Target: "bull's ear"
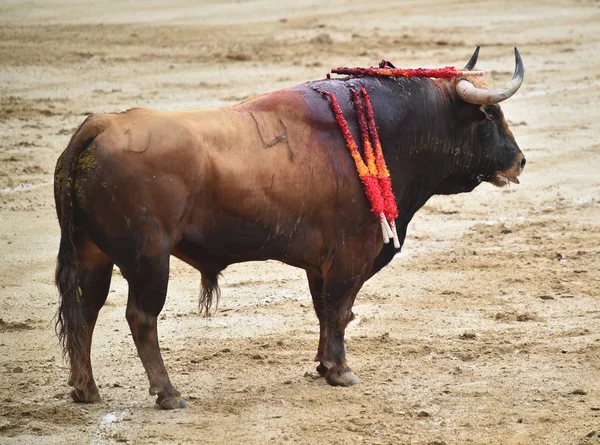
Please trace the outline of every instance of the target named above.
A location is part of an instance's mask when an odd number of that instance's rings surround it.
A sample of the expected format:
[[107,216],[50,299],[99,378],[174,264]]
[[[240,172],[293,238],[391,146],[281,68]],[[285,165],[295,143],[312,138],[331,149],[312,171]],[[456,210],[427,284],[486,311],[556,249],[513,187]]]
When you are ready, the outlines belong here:
[[484,106],[476,105],[463,102],[458,106],[458,111],[459,119],[464,122],[481,122],[489,118]]

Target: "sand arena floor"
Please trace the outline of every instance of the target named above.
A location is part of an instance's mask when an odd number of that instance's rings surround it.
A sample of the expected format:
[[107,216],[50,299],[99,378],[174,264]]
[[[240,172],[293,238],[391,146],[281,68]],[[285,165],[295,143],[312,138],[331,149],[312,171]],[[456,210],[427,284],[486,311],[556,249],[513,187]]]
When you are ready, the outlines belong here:
[[[0,3],[0,412],[0,444],[132,443],[457,444],[597,444],[600,440],[600,166],[600,4],[596,1],[480,1],[330,2],[275,0],[226,2],[181,0],[165,3],[82,2],[61,0],[21,2],[11,0]],[[370,66],[385,58],[405,67],[464,65],[477,43],[482,45],[480,63],[492,85],[506,82],[513,70],[512,46],[519,46],[526,66],[525,85],[502,107],[528,162],[520,185],[500,190],[486,183],[470,194],[432,199],[412,221],[403,253],[391,265],[364,286],[354,307],[358,319],[347,328],[348,357],[362,383],[349,389],[332,388],[316,376],[312,359],[318,342],[318,326],[303,272],[274,262],[237,265],[224,271],[221,311],[209,320],[196,315],[199,273],[174,260],[169,293],[159,326],[163,354],[173,382],[191,404],[185,411],[156,411],[124,317],[126,284],[116,271],[107,303],[100,314],[93,349],[94,370],[103,400],[97,405],[75,405],[68,396],[67,373],[52,326],[57,297],[52,277],[59,237],[51,186],[54,163],[74,130],[90,112],[121,111],[134,106],[173,109],[229,105],[256,94],[323,77],[332,66]]]

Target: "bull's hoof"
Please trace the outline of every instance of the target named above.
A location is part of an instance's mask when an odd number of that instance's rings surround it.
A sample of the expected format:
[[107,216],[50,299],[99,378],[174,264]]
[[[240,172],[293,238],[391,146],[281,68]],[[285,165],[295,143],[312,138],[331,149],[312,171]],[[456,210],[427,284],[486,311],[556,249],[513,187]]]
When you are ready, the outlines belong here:
[[85,396],[84,392],[78,389],[73,389],[70,394],[74,402],[79,403],[97,403],[101,401],[101,398],[98,392],[91,392],[86,395]]
[[320,364],[316,367],[316,371],[321,375],[319,376],[323,377],[327,374],[328,370],[328,369],[323,363],[318,363]]
[[351,369],[347,367],[341,371],[337,370],[334,368],[330,369],[326,372],[325,377],[328,383],[332,386],[340,386],[347,387],[352,386],[360,382],[360,379],[350,370]]
[[162,398],[159,397],[156,402],[159,408],[165,410],[182,409],[187,407],[187,403],[181,396],[177,395],[178,396],[173,396]]

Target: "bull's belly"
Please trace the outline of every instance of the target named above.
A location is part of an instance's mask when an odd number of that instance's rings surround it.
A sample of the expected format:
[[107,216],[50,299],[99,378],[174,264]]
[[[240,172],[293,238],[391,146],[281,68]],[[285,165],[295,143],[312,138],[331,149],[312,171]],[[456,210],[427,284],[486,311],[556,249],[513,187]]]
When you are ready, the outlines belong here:
[[184,250],[198,262],[209,261],[219,261],[225,265],[248,261],[258,261],[270,259],[306,269],[317,270],[320,266],[320,255],[323,250],[322,231],[309,221],[305,221],[301,218],[297,218],[295,223],[266,223],[253,220],[230,217],[221,217],[218,224],[190,224],[182,231],[181,240],[176,247]]

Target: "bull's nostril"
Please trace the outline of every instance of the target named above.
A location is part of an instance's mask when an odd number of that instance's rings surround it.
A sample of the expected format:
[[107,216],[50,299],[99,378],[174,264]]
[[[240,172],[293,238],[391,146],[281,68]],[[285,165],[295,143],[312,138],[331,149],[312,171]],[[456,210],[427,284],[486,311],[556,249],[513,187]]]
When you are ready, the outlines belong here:
[[520,164],[521,170],[524,169],[526,163],[526,159],[527,158],[523,157]]

